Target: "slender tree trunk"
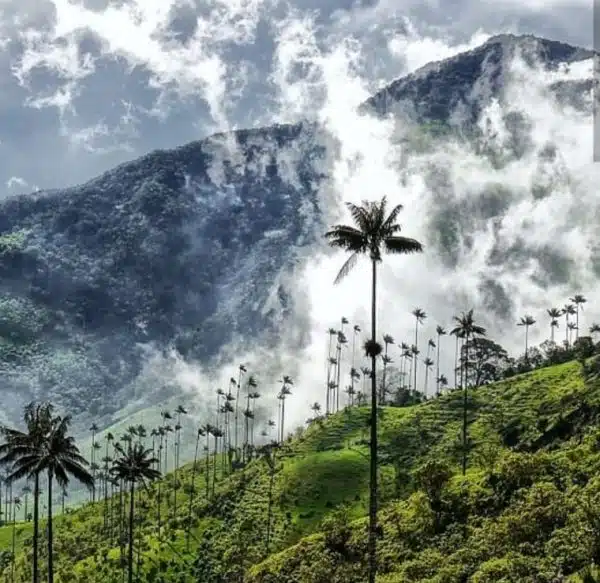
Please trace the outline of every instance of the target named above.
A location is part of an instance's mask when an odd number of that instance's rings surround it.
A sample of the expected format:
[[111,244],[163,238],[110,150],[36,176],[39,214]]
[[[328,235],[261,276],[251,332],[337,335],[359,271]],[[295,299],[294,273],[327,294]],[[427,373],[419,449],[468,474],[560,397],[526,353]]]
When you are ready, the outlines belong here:
[[331,364],[331,360],[332,340],[333,336],[329,333],[329,342],[327,362],[327,371],[326,378],[327,376],[326,387],[326,414],[329,414],[329,396],[330,392],[331,372],[332,365]]
[[213,474],[212,493],[213,498],[215,493],[216,473],[217,464],[218,452],[218,437],[214,435],[214,455]]
[[51,471],[48,474],[48,504],[47,527],[47,536],[48,538],[47,543],[48,555],[47,559],[48,575],[48,583],[53,583],[54,579],[53,566],[53,528],[52,505],[52,489],[53,475]]
[[272,459],[273,467],[271,468],[270,477],[268,499],[267,521],[266,544],[266,556],[269,556],[270,546],[271,527],[272,515],[273,489],[274,484],[275,466],[275,457],[273,452],[272,455]]
[[[369,570],[369,583],[375,583],[376,579],[377,565],[376,548],[377,526],[377,465],[378,446],[377,439],[377,394],[376,371],[376,356],[374,352],[371,356],[371,366],[372,370],[371,383],[371,415],[370,448],[370,489],[369,512],[368,554]],[[372,342],[376,343],[376,294],[377,264],[375,260],[372,260],[372,310],[371,332]]]
[[188,519],[186,542],[187,549],[189,550],[189,546],[191,526],[192,506],[193,502],[195,479],[196,467],[199,445],[200,437],[200,433],[198,433],[196,443],[194,459],[193,463],[192,474],[191,486],[189,498]]
[[465,340],[466,341],[465,348],[465,358],[464,367],[465,371],[463,393],[463,425],[462,429],[463,447],[462,472],[463,477],[466,473],[467,465],[467,431],[468,415],[467,411],[468,407],[468,368],[469,346],[469,336],[467,333]]
[[527,364],[529,363],[528,352],[528,330],[529,326],[527,324],[525,327],[525,360]]
[[576,337],[575,339],[577,342],[579,335],[579,304],[576,304],[576,334],[575,332]]
[[38,547],[39,543],[39,495],[40,491],[39,484],[39,475],[37,472],[34,477],[34,496],[33,523],[34,521],[33,530],[33,542],[32,540],[33,548],[33,583],[39,583],[39,566],[38,557],[39,551]]
[[437,343],[436,369],[436,395],[439,396],[440,394],[440,383],[439,379],[440,377],[440,340],[441,336],[442,335],[438,334]]
[[[414,377],[414,387],[415,393],[417,390],[417,372],[418,358],[418,354],[414,354],[414,372],[413,370]],[[415,349],[418,350],[418,323],[419,325],[418,319],[416,319],[415,332]]]
[[454,378],[454,387],[457,388],[458,386],[458,361],[459,355],[458,357],[459,347],[459,338],[457,333],[456,337],[455,346],[455,357]]
[[207,430],[206,454],[206,458],[205,462],[206,466],[205,468],[206,474],[205,480],[206,486],[206,496],[207,500],[209,499],[210,489],[210,434]]
[[133,583],[133,560],[134,538],[134,502],[135,482],[131,480],[130,489],[130,497],[129,520],[129,537],[128,560],[128,583]]
[[554,343],[554,327],[551,322],[551,342]]
[[336,390],[335,394],[336,398],[336,412],[340,411],[339,410],[339,401],[341,377],[341,351],[342,347],[341,343],[338,343],[337,350],[337,375]]
[[15,560],[16,558],[15,554],[16,544],[16,505],[13,504],[12,530],[12,542],[11,549],[12,553],[11,566],[11,583],[14,583],[14,578]]
[[[285,396],[283,397],[281,408],[282,406],[281,413],[281,442],[283,445],[284,439],[284,426],[285,406]],[[338,395],[339,397],[339,392]]]

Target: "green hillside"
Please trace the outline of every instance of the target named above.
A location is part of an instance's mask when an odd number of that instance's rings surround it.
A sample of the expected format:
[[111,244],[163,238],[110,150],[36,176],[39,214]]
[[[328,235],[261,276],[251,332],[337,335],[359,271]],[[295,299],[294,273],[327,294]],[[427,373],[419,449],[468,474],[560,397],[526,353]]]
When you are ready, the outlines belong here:
[[[600,558],[600,433],[598,425],[600,406],[600,381],[594,364],[569,363],[541,369],[473,390],[470,403],[470,468],[465,479],[459,473],[462,393],[453,391],[438,399],[408,408],[381,408],[381,540],[378,548],[382,583],[536,582],[585,581],[571,577]],[[206,496],[206,458],[198,461],[192,505],[192,527],[188,546],[186,536],[192,473],[191,464],[179,471],[177,485],[172,474],[136,494],[137,518],[135,554],[139,581],[223,583],[237,581],[252,583],[363,583],[366,571],[366,505],[368,498],[367,408],[352,407],[326,419],[319,419],[274,451],[274,473],[267,461],[273,458],[265,451],[240,471],[224,473],[219,459],[215,492]],[[119,500],[118,495],[55,518],[56,582],[116,583],[123,578],[126,534],[119,549],[117,521]],[[30,572],[26,531],[19,533],[15,582],[27,581]],[[0,529],[1,549],[10,548],[10,526]],[[267,541],[271,476],[272,510],[269,549]],[[106,511],[115,517],[112,528],[104,526]],[[44,570],[44,528],[42,524],[41,565]],[[210,490],[215,469],[209,459]],[[8,568],[0,581],[12,581]],[[159,495],[162,529],[158,528]],[[172,496],[177,491],[177,510]]]

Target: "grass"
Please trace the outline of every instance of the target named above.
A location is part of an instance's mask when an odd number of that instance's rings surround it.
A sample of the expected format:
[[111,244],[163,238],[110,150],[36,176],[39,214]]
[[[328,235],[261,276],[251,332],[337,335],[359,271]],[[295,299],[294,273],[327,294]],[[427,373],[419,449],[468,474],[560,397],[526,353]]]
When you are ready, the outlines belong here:
[[[459,570],[470,569],[475,581],[527,583],[529,559],[506,559],[511,539],[498,533],[524,528],[527,503],[539,514],[542,492],[565,507],[571,502],[564,491],[546,492],[545,481],[557,479],[549,468],[562,467],[569,481],[577,474],[593,475],[600,463],[594,451],[593,425],[583,413],[582,404],[600,407],[600,382],[584,382],[578,362],[538,370],[471,391],[469,425],[472,452],[466,481],[459,474],[462,393],[453,391],[438,399],[408,408],[382,408],[380,415],[380,474],[383,535],[381,562],[387,572],[381,583],[459,583]],[[205,498],[205,460],[199,461],[192,504],[193,529],[189,551],[185,537],[192,470],[191,463],[178,470],[177,512],[166,502],[165,491],[172,497],[173,474],[160,481],[162,530],[158,529],[158,482],[140,493],[137,531],[140,535],[140,580],[151,582],[236,581],[243,570],[251,583],[359,582],[364,564],[355,557],[364,555],[364,528],[368,497],[368,408],[352,408],[311,424],[304,432],[287,441],[278,453],[273,488],[271,545],[267,556],[265,541],[270,471],[264,459],[253,460],[243,471],[219,475],[214,500]],[[90,504],[56,519],[56,582],[114,583],[121,575],[119,546],[115,536],[109,537],[103,530],[104,502]],[[464,508],[469,507],[469,525],[478,548],[464,547],[454,533],[441,540],[429,533],[432,517],[415,472],[444,459],[454,474],[444,495],[451,501],[454,528],[458,528]],[[523,478],[538,502],[497,499],[499,495],[489,484],[491,474],[511,484],[515,473],[535,472],[535,479]],[[27,574],[27,556],[21,551],[17,571]],[[568,494],[575,501],[588,485]],[[0,530],[0,545],[6,544],[7,528]],[[546,562],[536,558],[537,569],[550,569]],[[431,578],[427,573],[439,574],[444,569],[448,578]],[[529,519],[533,526],[539,518],[535,513]],[[331,543],[332,532],[340,539]],[[511,569],[519,575],[506,575]]]

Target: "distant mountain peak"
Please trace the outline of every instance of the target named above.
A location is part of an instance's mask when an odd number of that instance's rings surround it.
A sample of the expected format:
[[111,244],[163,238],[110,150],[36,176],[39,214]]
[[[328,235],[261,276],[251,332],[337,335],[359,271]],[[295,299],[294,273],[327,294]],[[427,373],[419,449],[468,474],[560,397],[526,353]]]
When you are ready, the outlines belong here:
[[463,110],[463,121],[474,122],[480,112],[481,96],[478,86],[485,85],[487,96],[499,96],[502,90],[507,63],[519,55],[528,63],[540,63],[550,71],[561,65],[590,58],[595,54],[592,50],[530,35],[499,34],[489,38],[486,42],[472,49],[436,62],[429,63],[410,74],[394,81],[378,92],[361,105],[361,111],[385,115],[400,111],[420,121],[432,120],[447,122],[459,107]]

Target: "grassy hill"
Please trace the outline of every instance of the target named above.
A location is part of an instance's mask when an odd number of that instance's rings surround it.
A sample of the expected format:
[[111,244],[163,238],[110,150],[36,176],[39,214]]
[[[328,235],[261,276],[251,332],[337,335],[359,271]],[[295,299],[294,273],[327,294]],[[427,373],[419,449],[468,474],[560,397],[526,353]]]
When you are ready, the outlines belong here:
[[[461,476],[459,438],[462,396],[458,391],[413,407],[381,409],[381,498],[380,583],[528,583],[587,582],[582,571],[600,558],[600,427],[600,380],[593,366],[572,362],[542,369],[473,390],[470,400],[470,463],[466,477]],[[355,407],[313,423],[269,456],[264,453],[238,472],[224,472],[219,461],[215,491],[206,496],[206,459],[197,462],[189,545],[186,540],[192,473],[191,465],[167,477],[136,494],[136,555],[140,582],[260,583],[362,583],[366,578],[366,506],[368,499],[368,409]],[[107,508],[117,519],[119,496],[58,516],[55,521],[56,583],[114,583],[122,580],[124,549],[120,549],[116,524],[111,529],[104,526]],[[27,581],[29,545],[21,532],[15,582]],[[9,528],[0,529],[0,548],[10,548]],[[208,466],[212,491],[213,461]],[[8,569],[0,581],[11,581]],[[177,508],[172,503],[176,484]],[[269,491],[272,517],[269,521]]]

